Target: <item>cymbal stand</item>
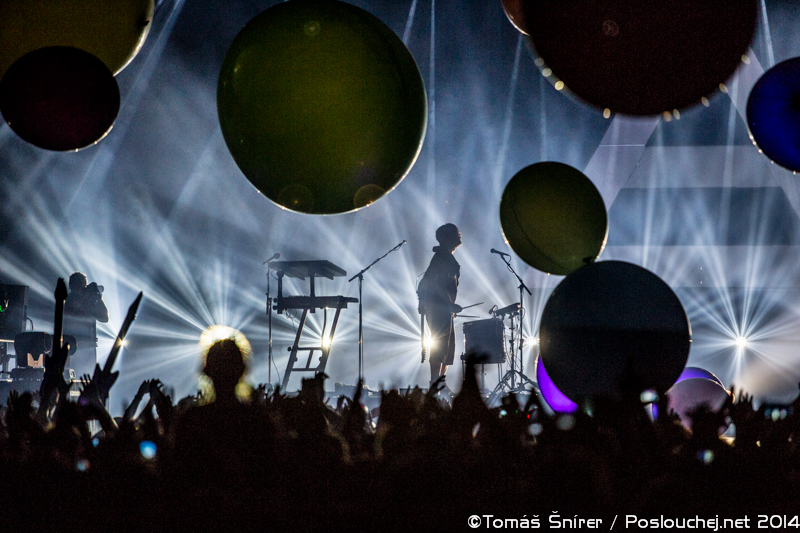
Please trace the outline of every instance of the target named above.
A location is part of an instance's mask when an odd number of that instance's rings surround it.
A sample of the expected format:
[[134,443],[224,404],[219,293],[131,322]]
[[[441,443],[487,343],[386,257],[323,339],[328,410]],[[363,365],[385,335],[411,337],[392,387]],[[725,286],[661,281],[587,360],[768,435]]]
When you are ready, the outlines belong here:
[[362,295],[362,288],[364,273],[381,260],[407,243],[406,239],[375,260],[347,281],[351,282],[358,277],[359,303],[359,381],[363,382],[364,378],[363,373],[364,364],[363,351],[363,313],[362,304],[363,300]]
[[268,383],[272,386],[271,375],[271,371],[273,363],[273,336],[272,321],[273,299],[270,292],[271,268],[271,261],[267,261],[267,270],[268,286],[266,295],[267,297],[267,309],[269,330],[268,367]]

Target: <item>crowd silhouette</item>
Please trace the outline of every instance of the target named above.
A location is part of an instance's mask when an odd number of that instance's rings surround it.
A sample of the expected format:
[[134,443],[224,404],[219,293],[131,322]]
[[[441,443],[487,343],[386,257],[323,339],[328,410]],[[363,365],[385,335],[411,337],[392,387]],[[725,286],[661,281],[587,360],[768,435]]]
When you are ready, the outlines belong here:
[[[466,529],[469,516],[513,519],[548,527],[553,516],[601,519],[607,528],[616,516],[750,519],[754,528],[758,515],[794,517],[800,485],[800,399],[787,406],[753,406],[752,397],[740,393],[717,412],[701,407],[693,413],[691,433],[668,411],[666,394],[658,395],[658,418],[649,417],[636,390],[620,398],[592,397],[576,414],[556,415],[543,407],[534,393],[522,405],[512,393],[493,409],[485,404],[470,362],[460,391],[448,402],[440,379],[428,392],[418,388],[383,392],[379,408],[371,411],[363,406],[360,383],[353,398],[340,397],[333,407],[324,392],[324,374],[303,381],[301,391],[291,395],[259,385],[244,400],[236,393],[247,363],[235,340],[225,339],[211,345],[203,371],[213,384],[213,394],[199,393],[174,402],[159,379],[144,381],[123,416],[112,419],[102,402],[114,380],[102,372],[87,376],[79,400],[72,402],[57,379],[42,389],[49,394],[11,393],[0,415],[0,517],[4,531],[223,531],[235,530],[334,531],[373,528],[386,532],[438,527]],[[728,422],[735,424],[736,440],[720,439],[718,430]]]

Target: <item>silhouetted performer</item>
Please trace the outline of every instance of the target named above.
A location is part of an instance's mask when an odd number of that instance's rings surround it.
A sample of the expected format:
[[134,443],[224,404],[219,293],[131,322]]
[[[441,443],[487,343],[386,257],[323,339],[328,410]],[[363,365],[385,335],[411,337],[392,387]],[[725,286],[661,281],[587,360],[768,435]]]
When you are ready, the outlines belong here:
[[452,317],[463,309],[455,303],[460,273],[460,265],[453,256],[453,252],[462,244],[460,232],[454,224],[449,223],[437,228],[435,236],[440,245],[433,248],[434,255],[419,285],[418,291],[420,307],[419,312],[425,315],[431,334],[432,344],[430,348],[429,361],[431,369],[431,384],[446,373],[447,366],[453,364],[455,352],[455,332]]
[[65,302],[63,330],[64,334],[74,336],[77,344],[75,353],[70,357],[69,368],[75,370],[76,375],[92,374],[97,360],[97,345],[96,322],[108,322],[108,310],[102,298],[102,288],[94,282],[89,283],[86,275],[80,272],[74,272],[69,279],[69,293]]

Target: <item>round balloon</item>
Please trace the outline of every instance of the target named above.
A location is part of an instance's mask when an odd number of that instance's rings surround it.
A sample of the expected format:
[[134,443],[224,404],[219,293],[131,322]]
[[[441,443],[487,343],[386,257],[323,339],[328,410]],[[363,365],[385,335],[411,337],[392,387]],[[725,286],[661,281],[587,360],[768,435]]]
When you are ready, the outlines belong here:
[[[667,393],[669,410],[675,412],[680,418],[682,424],[690,430],[692,425],[690,413],[702,405],[706,406],[713,411],[719,411],[727,400],[730,394],[721,384],[715,381],[701,377],[680,380],[673,385]],[[727,429],[727,424],[721,428],[721,433]]]
[[555,386],[573,401],[580,403],[581,398],[597,395],[619,396],[628,393],[637,395],[647,389],[667,391],[679,377],[685,366],[689,352],[691,332],[687,316],[677,296],[658,276],[641,267],[621,261],[603,261],[586,265],[567,276],[551,294],[543,311],[540,328],[540,356]]
[[605,0],[601,2],[587,2],[583,0],[540,0],[523,2],[525,24],[537,54],[543,62],[541,67],[558,89],[566,88],[592,105],[631,115],[654,115],[695,104],[714,91],[734,73],[751,43],[757,23],[757,0],[672,0],[668,2],[635,2],[628,0]]
[[[716,383],[721,387],[724,388],[724,386],[719,378],[711,372],[698,367],[686,367],[682,372],[668,393],[675,389],[677,384],[685,380],[692,379],[701,379],[710,380]],[[656,404],[652,402],[649,406],[653,414],[654,418],[657,418],[658,412]]]
[[554,411],[558,413],[572,413],[578,410],[578,405],[565,396],[555,385],[550,378],[544,366],[542,357],[537,358],[536,371],[537,383],[542,397],[548,406]]
[[82,49],[100,58],[115,75],[133,59],[142,46],[150,30],[154,9],[154,0],[0,0],[0,77],[18,59],[27,53],[40,48],[55,46],[68,46]]
[[510,22],[517,30],[526,35],[528,34],[525,24],[524,7],[523,9],[524,0],[502,0],[502,5],[505,13]]
[[222,65],[217,90],[218,114],[223,135],[232,156],[243,173],[261,193],[285,208],[304,213],[329,214],[350,211],[368,204],[395,187],[410,170],[420,151],[426,129],[427,105],[424,86],[414,59],[398,37],[374,16],[356,7],[334,0],[293,0],[270,7],[248,23],[231,44]]
[[750,93],[747,106],[747,119],[752,139],[767,157],[783,167],[793,171],[800,171],[800,57],[779,63],[766,72],[757,82]]
[[34,145],[45,149],[63,151],[83,148],[99,141],[110,131],[118,113],[120,104],[120,95],[117,83],[108,67],[96,57],[80,49],[68,47],[47,47],[30,52],[15,62],[7,71],[0,82],[0,111],[8,124],[21,138]]
[[503,193],[500,206],[500,220],[505,239],[520,258],[534,268],[552,274],[565,275],[598,257],[605,245],[608,227],[606,210],[602,197],[592,182],[582,173],[571,166],[555,162],[542,162],[523,168],[508,183]]

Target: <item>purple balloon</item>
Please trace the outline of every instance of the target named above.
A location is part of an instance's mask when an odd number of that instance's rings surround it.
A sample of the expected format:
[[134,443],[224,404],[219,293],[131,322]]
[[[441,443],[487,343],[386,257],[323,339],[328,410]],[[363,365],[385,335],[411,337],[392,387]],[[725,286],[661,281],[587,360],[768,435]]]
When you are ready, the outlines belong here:
[[541,395],[549,407],[554,411],[560,413],[572,413],[578,410],[578,405],[567,397],[557,388],[548,375],[546,371],[541,357],[538,357],[536,367],[536,375]]
[[711,380],[717,382],[720,386],[724,386],[721,381],[717,376],[710,372],[704,369],[697,367],[686,367],[679,377],[676,383],[686,379],[699,378],[703,378]]
[[[704,404],[713,411],[719,411],[727,400],[730,394],[719,382],[703,377],[694,377],[680,380],[667,392],[669,409],[678,414],[683,425],[691,430],[691,421],[690,412]],[[727,423],[720,428],[720,434],[727,430]]]

